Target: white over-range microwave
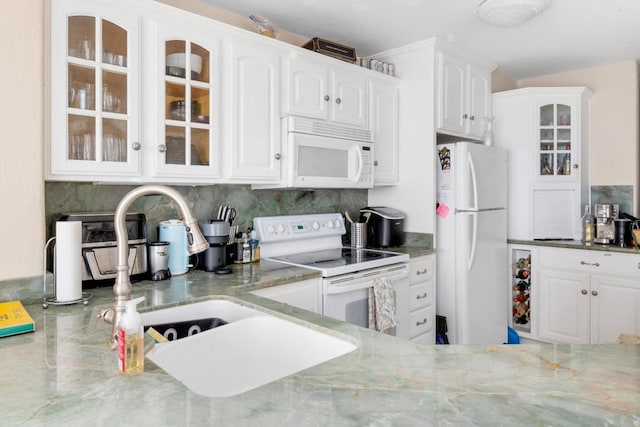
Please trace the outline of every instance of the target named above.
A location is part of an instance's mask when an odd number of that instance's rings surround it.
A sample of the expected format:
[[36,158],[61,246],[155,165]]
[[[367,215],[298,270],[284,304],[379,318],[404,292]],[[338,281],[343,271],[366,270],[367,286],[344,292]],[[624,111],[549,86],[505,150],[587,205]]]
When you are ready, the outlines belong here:
[[263,188],[373,188],[374,149],[372,132],[366,129],[297,117],[285,117],[282,124],[283,140],[282,167],[282,181],[277,185],[255,186]]

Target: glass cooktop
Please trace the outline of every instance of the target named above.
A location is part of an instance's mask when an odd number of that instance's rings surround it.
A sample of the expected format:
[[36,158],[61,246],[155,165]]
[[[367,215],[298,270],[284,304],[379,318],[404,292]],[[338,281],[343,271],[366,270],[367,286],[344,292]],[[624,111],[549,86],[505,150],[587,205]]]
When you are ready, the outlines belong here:
[[297,266],[321,270],[324,276],[330,276],[393,264],[394,263],[407,261],[403,258],[409,258],[405,254],[390,252],[367,249],[354,249],[345,247],[298,253],[288,255],[272,257],[269,259]]

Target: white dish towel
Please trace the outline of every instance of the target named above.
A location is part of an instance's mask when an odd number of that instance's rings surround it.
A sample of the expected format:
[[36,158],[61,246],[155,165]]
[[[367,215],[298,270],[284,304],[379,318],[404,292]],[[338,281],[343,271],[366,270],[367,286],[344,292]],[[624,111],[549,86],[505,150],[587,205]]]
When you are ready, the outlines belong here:
[[369,328],[378,331],[383,332],[396,326],[396,312],[395,295],[393,287],[390,281],[386,278],[377,278],[374,282],[373,287],[369,288]]

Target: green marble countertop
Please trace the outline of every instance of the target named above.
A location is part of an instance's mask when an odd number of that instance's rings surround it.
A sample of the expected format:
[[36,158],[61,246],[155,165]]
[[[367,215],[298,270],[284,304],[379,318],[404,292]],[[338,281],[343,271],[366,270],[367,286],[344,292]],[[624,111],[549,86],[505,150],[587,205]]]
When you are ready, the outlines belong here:
[[313,426],[542,425],[593,425],[640,426],[640,345],[528,345],[422,346],[249,294],[248,290],[317,277],[316,273],[263,261],[259,264],[234,266],[234,273],[224,277],[196,270],[163,282],[134,283],[132,297],[147,296],[143,310],[217,296],[241,300],[297,322],[309,322],[331,334],[346,334],[359,345],[356,351],[242,394],[226,398],[208,398],[196,394],[147,360],[144,374],[127,378],[117,372],[115,352],[107,344],[111,327],[96,317],[100,310],[114,303],[111,288],[95,289],[89,305],[51,306],[46,310],[36,303],[26,306],[36,323],[36,332],[0,339],[0,365],[3,389],[0,405],[0,425],[128,425]]
[[595,251],[623,253],[640,255],[640,251],[632,247],[619,247],[615,245],[608,245],[592,243],[587,243],[577,240],[527,240],[509,239],[507,243],[512,244],[535,246],[540,246],[560,248],[571,249],[591,250]]

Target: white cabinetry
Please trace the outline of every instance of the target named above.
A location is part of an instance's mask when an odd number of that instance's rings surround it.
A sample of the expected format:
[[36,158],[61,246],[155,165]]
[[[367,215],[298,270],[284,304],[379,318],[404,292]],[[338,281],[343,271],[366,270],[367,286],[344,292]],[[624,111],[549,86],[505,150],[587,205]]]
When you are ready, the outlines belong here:
[[437,127],[439,132],[469,138],[478,139],[482,136],[487,118],[491,116],[491,66],[477,64],[445,50],[439,50],[438,55],[438,77],[437,81],[438,95]]
[[281,146],[280,98],[280,58],[272,47],[255,41],[237,38],[226,44],[227,85],[231,91],[226,97],[226,111],[230,120],[225,127],[225,138],[228,142],[227,160],[224,164],[230,168],[224,173],[235,182],[241,181],[252,182],[278,180],[281,174],[280,151]]
[[288,304],[295,307],[318,313],[322,313],[320,294],[320,285],[319,279],[309,279],[304,281],[283,285],[265,288],[253,291],[250,293],[269,299]]
[[298,52],[287,58],[285,65],[285,114],[297,115],[327,120],[364,127],[367,127],[367,109],[368,103],[367,80],[363,71],[352,65],[334,64],[329,65],[323,58],[313,58]]
[[132,9],[127,5],[70,0],[55,0],[47,3],[50,19],[50,44],[47,51],[49,59],[49,87],[48,106],[50,113],[48,119],[49,131],[46,149],[48,160],[46,170],[47,179],[53,176],[66,178],[96,176],[102,178],[120,176],[137,176],[141,173],[140,138],[140,65],[139,61],[140,39],[140,12]]
[[410,259],[410,278],[409,307],[410,311],[409,320],[409,339],[414,342],[422,344],[435,344],[435,276],[434,272],[435,266],[435,255],[429,255]]
[[370,97],[369,108],[370,126],[374,133],[374,185],[385,185],[397,183],[399,178],[399,124],[398,120],[399,114],[399,96],[397,83],[383,78],[370,78]]
[[607,252],[549,248],[539,248],[538,281],[538,311],[539,323],[538,334],[540,339],[561,343],[615,343],[621,333],[640,335],[640,256],[636,255]]
[[[178,19],[170,12],[160,8],[145,21],[146,38],[144,57],[145,73],[154,85],[144,88],[147,102],[143,107],[146,116],[155,115],[151,122],[157,124],[146,129],[146,140],[143,147],[148,167],[147,172],[154,177],[161,178],[211,180],[220,176],[221,160],[220,121],[219,106],[221,101],[220,86],[221,39],[208,29],[203,31],[209,21],[194,15],[186,15]],[[173,58],[182,59],[183,67],[174,66]]]
[[512,239],[581,239],[580,223],[581,206],[589,202],[589,127],[590,91],[583,87],[527,88],[493,94],[493,111],[495,118],[495,145],[508,149],[508,236]]

